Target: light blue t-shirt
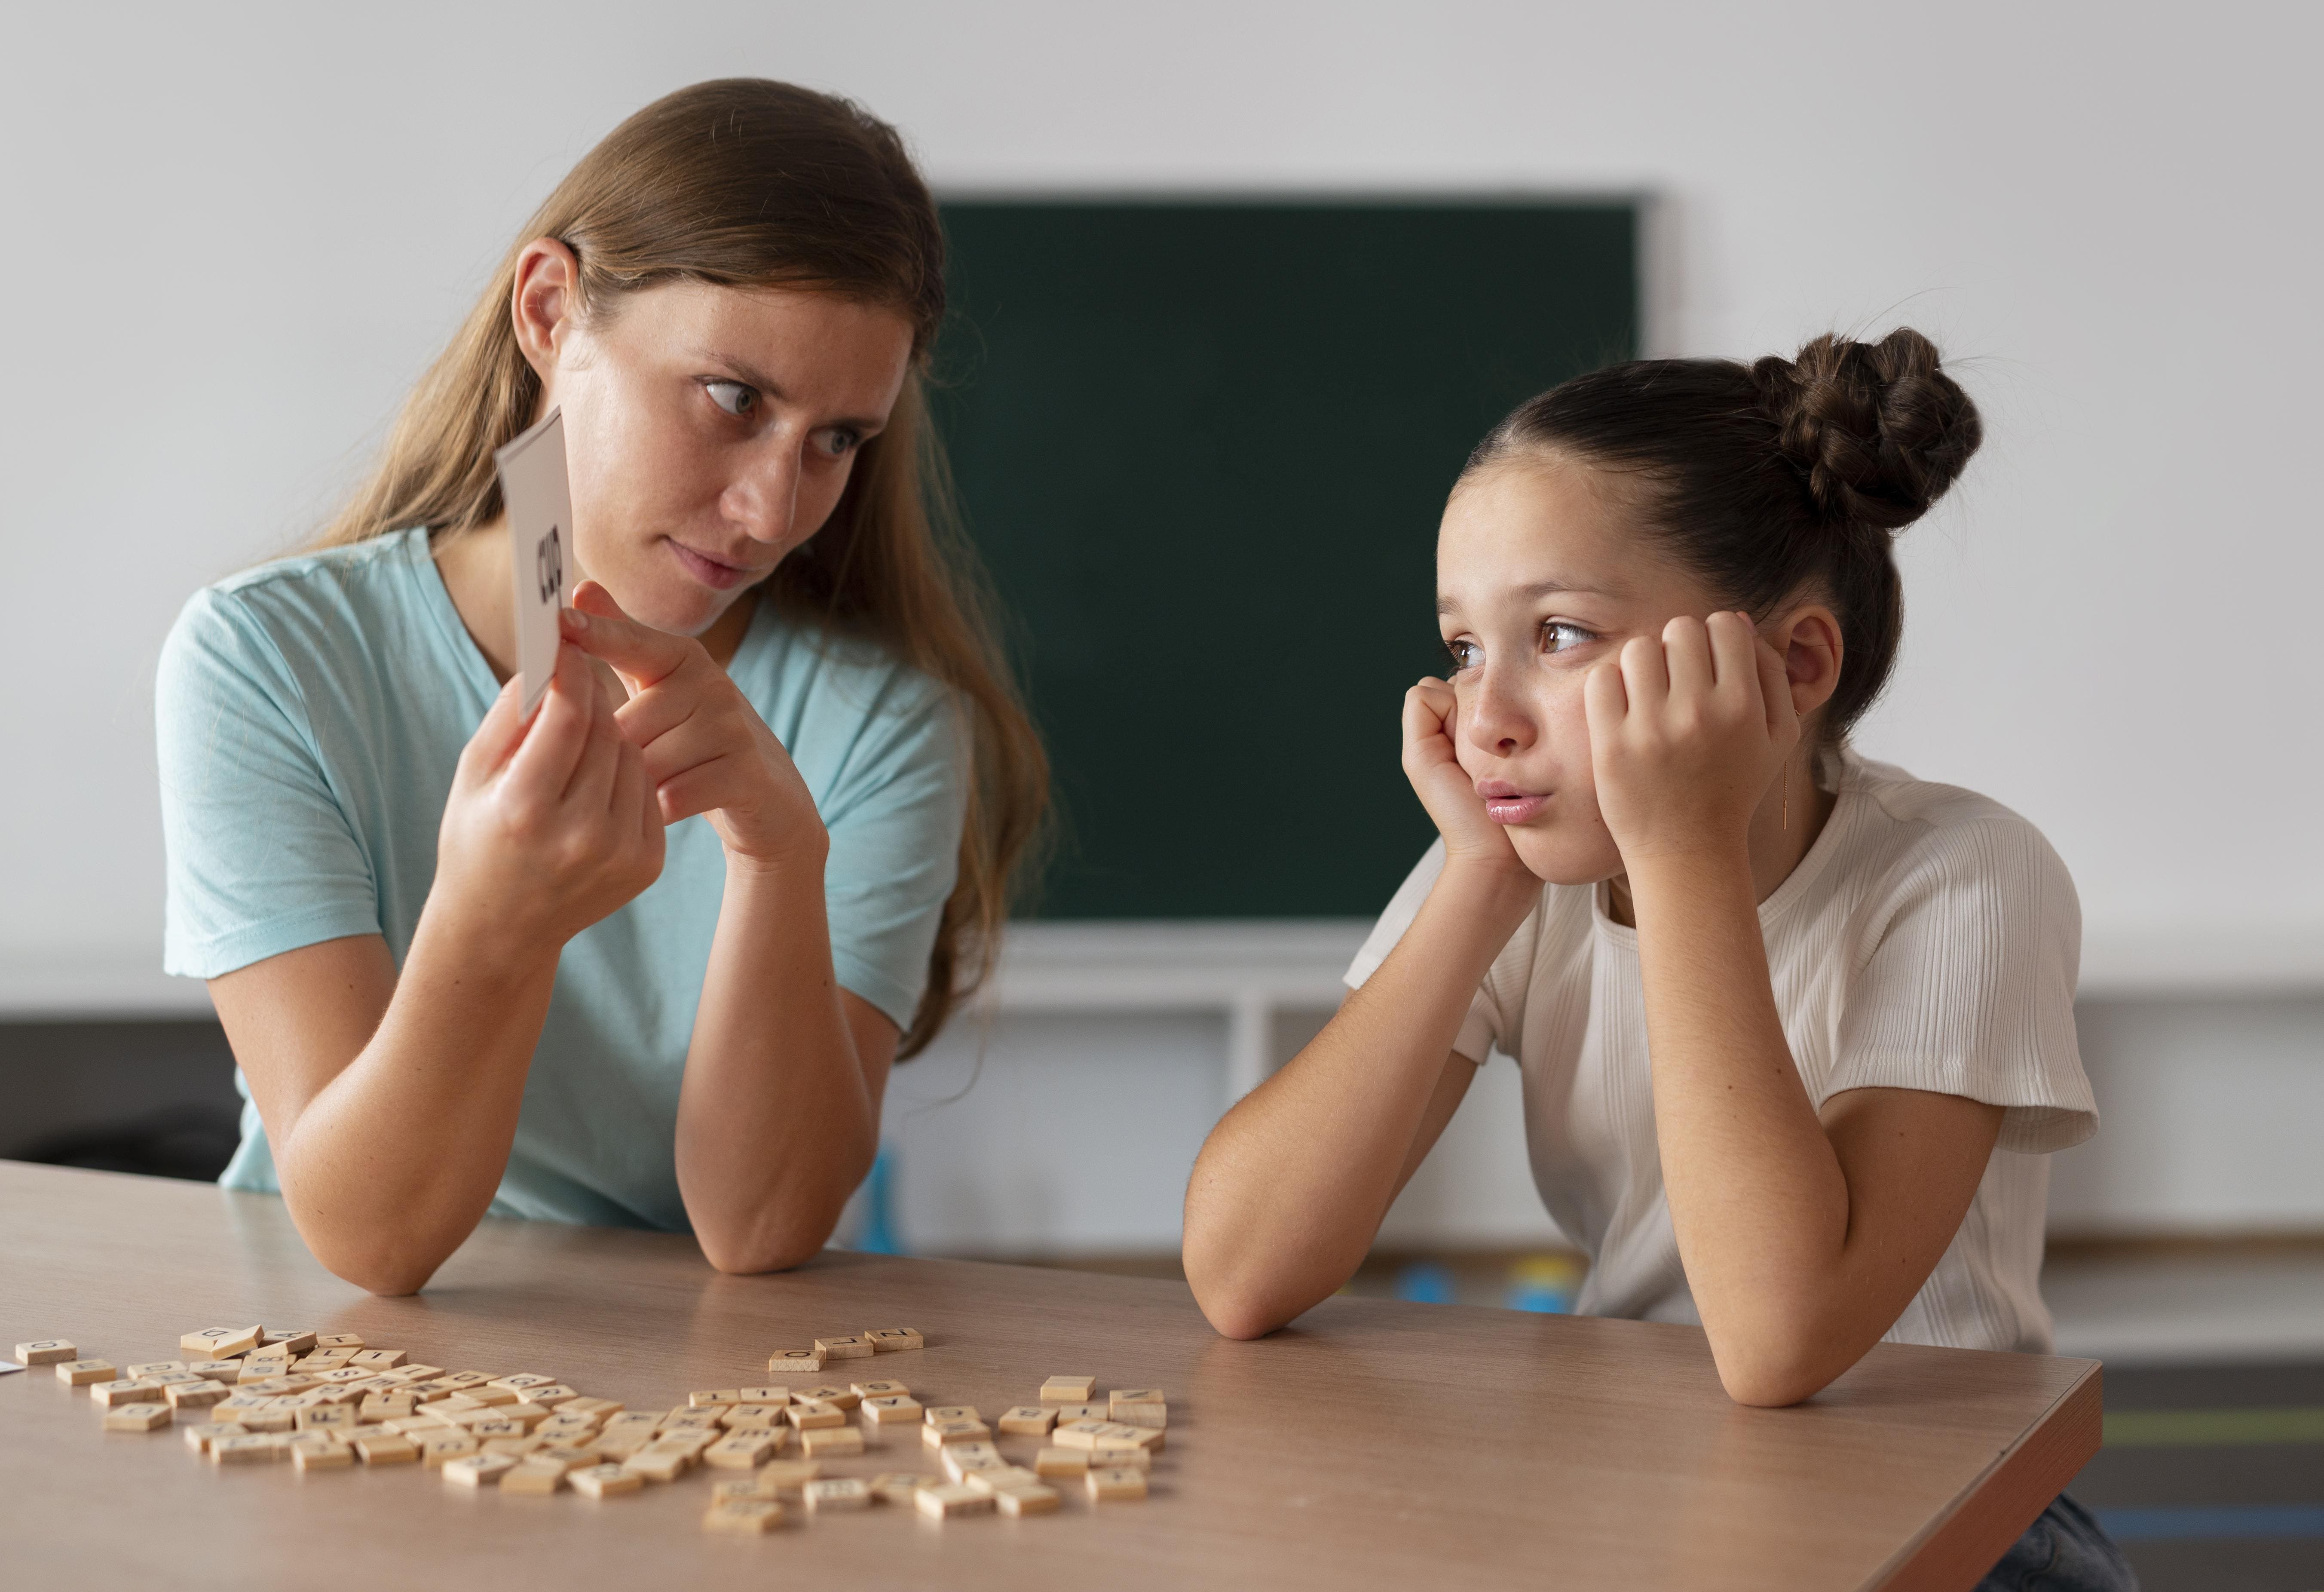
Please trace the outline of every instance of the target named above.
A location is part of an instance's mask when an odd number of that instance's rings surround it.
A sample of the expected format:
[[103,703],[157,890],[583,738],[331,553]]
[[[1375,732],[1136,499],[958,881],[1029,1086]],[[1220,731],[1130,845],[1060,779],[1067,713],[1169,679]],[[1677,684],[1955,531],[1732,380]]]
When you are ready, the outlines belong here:
[[[157,684],[159,764],[168,867],[165,970],[205,979],[331,938],[380,933],[401,967],[434,875],[438,830],[460,753],[500,689],[451,602],[421,531],[408,531],[266,565],[202,590],[189,602],[164,646]],[[590,1224],[687,1229],[673,1161],[679,1086],[724,889],[724,848],[705,816],[669,828],[664,870],[652,887],[567,943],[493,1214]],[[942,909],[954,885],[965,798],[965,742],[954,699],[942,687],[865,642],[834,639],[760,606],[729,673],[792,756],[830,833],[825,891],[837,982],[906,1027],[920,999]],[[263,1126],[241,1076],[243,1143],[220,1181],[233,1189],[279,1188]]]

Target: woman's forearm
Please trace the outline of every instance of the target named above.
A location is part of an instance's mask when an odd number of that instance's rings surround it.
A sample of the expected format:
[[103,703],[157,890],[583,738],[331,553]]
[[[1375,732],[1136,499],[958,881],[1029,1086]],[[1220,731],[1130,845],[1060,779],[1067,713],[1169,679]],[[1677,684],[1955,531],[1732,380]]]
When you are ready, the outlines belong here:
[[795,1264],[819,1251],[875,1155],[884,1069],[866,1069],[851,1032],[833,967],[820,851],[804,862],[775,867],[731,863],[680,1095],[676,1147],[678,1183],[698,1239],[713,1263],[729,1272],[761,1272]]
[[272,1149],[287,1206],[313,1253],[327,1268],[376,1293],[415,1292],[469,1235],[489,1207],[506,1167],[527,1077],[555,981],[556,952],[511,958],[491,937],[425,912],[379,1026],[355,1057],[307,1103]]
[[1186,1202],[1184,1257],[1190,1285],[1213,1324],[1231,1336],[1250,1337],[1284,1324],[1342,1286],[1360,1263],[1404,1179],[1462,1021],[1486,969],[1540,896],[1532,877],[1448,866],[1391,954],[1299,1056],[1233,1107],[1212,1133],[1194,1165]]

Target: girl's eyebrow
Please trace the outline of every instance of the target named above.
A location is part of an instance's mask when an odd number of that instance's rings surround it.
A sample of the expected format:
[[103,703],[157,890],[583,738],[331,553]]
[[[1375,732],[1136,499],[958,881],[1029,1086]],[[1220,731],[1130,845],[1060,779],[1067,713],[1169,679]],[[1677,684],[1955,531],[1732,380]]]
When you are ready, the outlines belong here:
[[[1582,595],[1618,598],[1625,594],[1619,588],[1607,586],[1590,587],[1572,584],[1560,578],[1552,578],[1515,588],[1516,595],[1528,602],[1553,596]],[[1441,616],[1455,611],[1459,606],[1453,597],[1440,595],[1436,603],[1436,613]]]

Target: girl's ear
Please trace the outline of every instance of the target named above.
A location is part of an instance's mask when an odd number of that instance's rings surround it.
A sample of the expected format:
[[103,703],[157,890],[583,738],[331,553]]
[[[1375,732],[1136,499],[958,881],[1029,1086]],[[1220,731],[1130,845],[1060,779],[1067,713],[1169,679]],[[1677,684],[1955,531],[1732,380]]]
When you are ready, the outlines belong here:
[[1837,620],[1829,606],[1812,603],[1795,610],[1777,623],[1768,641],[1784,658],[1796,716],[1803,719],[1828,701],[1838,686],[1844,647]]
[[578,261],[571,249],[558,239],[543,237],[528,244],[518,257],[511,308],[515,335],[523,356],[545,384],[550,381],[564,341],[571,335],[578,305]]

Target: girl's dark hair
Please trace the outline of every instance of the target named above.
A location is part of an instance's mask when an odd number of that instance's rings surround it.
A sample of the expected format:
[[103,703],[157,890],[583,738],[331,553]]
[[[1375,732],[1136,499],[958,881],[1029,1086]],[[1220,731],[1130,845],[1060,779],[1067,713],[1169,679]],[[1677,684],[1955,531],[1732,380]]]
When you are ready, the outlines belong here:
[[1893,670],[1904,625],[1901,582],[1892,554],[1894,533],[1923,514],[1956,479],[1982,440],[1974,403],[1940,366],[1938,349],[1917,331],[1899,328],[1875,344],[1821,335],[1791,359],[1770,356],[1750,366],[1716,359],[1636,360],[1584,375],[1525,403],[1473,451],[1464,476],[1527,453],[1546,453],[1633,476],[1641,486],[1651,532],[1728,602],[1762,619],[1794,596],[1813,595],[1831,605],[1841,626],[1843,658],[1839,683],[1826,706],[1824,740],[1836,744],[1880,693]]

